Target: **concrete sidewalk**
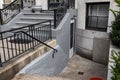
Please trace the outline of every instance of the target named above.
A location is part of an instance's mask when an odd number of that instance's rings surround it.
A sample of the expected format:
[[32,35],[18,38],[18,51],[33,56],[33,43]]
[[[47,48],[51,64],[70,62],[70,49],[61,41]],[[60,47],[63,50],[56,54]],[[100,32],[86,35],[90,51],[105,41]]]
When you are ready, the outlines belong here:
[[20,74],[22,75],[17,76],[13,79],[11,80],[69,80],[71,79],[67,79],[58,77],[49,77],[37,75],[35,74],[36,75],[32,75],[28,74],[30,75],[24,74]]
[[61,73],[57,76],[53,76],[49,77],[45,76],[41,76],[36,74],[31,75],[29,74],[30,75],[26,74],[21,74],[17,76],[13,79],[11,80],[89,80],[89,78],[95,76],[100,77],[104,80],[106,80],[107,72],[107,65],[105,65],[99,64],[90,60],[84,58],[76,54],[70,59],[70,62],[69,60],[68,64]]
[[65,78],[73,80],[89,80],[90,77],[97,76],[103,78],[103,80],[106,80],[107,72],[107,65],[98,64],[98,63],[92,61],[79,56],[80,55],[75,54],[70,60],[68,63],[68,64],[64,70],[60,73],[59,77]]

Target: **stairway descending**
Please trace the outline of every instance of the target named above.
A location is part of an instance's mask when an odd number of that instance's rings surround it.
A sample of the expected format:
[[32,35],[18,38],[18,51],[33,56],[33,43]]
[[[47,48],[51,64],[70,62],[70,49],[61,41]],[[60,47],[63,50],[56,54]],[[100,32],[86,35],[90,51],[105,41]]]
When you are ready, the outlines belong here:
[[[15,16],[18,18],[12,20],[6,24],[6,26],[3,25],[3,26],[2,30],[3,28],[2,32],[3,31],[11,29],[18,28],[32,24],[39,23],[47,20],[51,20],[51,24],[53,28],[54,22],[54,12],[53,11],[49,11],[45,10],[41,12],[37,12],[33,13],[31,10],[31,8],[26,8],[22,10],[19,15]],[[43,26],[45,24],[46,25],[49,23],[44,23]]]
[[[28,9],[24,9],[23,12],[23,16],[21,16],[17,22],[14,24],[20,26],[24,26],[37,23],[48,20],[51,20],[52,22],[52,26],[53,24],[54,19],[54,15],[53,11],[48,11],[38,12],[34,12],[36,13],[31,12],[31,9],[27,8]],[[47,24],[47,23],[46,22],[46,24]]]

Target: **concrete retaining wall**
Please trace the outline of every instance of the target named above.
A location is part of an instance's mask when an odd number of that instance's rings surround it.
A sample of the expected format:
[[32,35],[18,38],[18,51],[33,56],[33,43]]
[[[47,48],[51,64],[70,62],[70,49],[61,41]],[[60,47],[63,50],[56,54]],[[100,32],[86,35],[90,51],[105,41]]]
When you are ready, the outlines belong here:
[[51,57],[53,56],[53,51],[50,51],[48,52],[44,55],[43,56],[36,59],[28,65],[22,70],[17,74],[25,74],[23,73],[32,74],[37,74],[50,76],[54,76],[59,74],[64,68],[66,66],[69,59],[70,51],[70,28],[71,18],[72,18],[76,15],[74,11],[75,10],[69,10],[66,14],[65,16],[56,30],[54,30],[54,33],[56,33],[55,38],[56,36],[57,46],[55,48],[59,51],[55,53],[54,56],[55,57]]
[[[99,53],[103,53],[104,54],[105,53],[105,54],[108,54],[109,53],[109,34],[105,32],[93,31],[93,30],[81,30],[81,29],[77,29],[77,53],[80,54],[82,56],[89,58],[89,59],[92,59],[96,61],[95,59],[97,58],[97,56],[94,56],[94,55],[101,55]],[[101,50],[102,48],[107,48],[107,49],[103,49],[103,50]],[[101,45],[101,49],[99,47]],[[103,55],[107,57],[107,55]],[[98,51],[96,52],[96,50]],[[97,52],[99,52],[98,54]],[[94,55],[93,55],[94,52]],[[101,41],[99,42],[99,41]],[[99,45],[97,46],[97,45]],[[103,52],[105,52],[103,53]],[[97,42],[98,42],[98,43]],[[101,44],[102,43],[102,44]],[[104,43],[104,44],[103,44]],[[97,44],[97,45],[96,44]],[[95,45],[96,45],[96,46]],[[107,48],[108,47],[108,48]]]
[[[45,46],[42,46],[36,49],[37,50],[32,51],[28,54],[23,55],[18,58],[16,58],[12,60],[8,63],[4,64],[3,67],[0,68],[0,80],[11,80],[15,75],[17,73],[27,64],[31,62],[31,61],[37,57],[43,55],[47,50],[48,52],[49,48]],[[57,45],[56,44],[56,41],[54,40],[51,41],[46,44],[53,46]]]

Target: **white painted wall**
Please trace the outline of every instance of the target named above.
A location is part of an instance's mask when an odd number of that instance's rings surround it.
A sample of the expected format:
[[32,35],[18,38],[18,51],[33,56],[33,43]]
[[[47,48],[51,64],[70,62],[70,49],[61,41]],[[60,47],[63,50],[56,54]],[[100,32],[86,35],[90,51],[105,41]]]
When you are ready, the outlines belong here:
[[[78,8],[78,26],[76,26],[80,29],[85,29],[86,13],[86,3],[97,2],[110,2],[110,9],[114,9],[118,10],[118,7],[116,7],[116,2],[115,4],[114,0],[76,0],[76,6],[75,6],[77,10]],[[113,16],[112,12],[109,11],[108,24],[108,26],[111,26],[112,21],[114,21],[114,14]],[[109,32],[109,28],[107,31]]]
[[[110,9],[114,9],[116,10],[120,9],[116,6],[117,4],[113,1],[115,0],[76,0],[75,4],[76,3],[75,7],[78,11],[77,22],[77,48],[79,49],[77,49],[80,54],[83,55],[88,56],[86,57],[91,56],[89,57],[93,58],[93,52],[94,48],[93,47],[94,43],[94,39],[95,37],[99,38],[103,38],[105,39],[109,38],[109,34],[105,32],[102,32],[93,30],[89,30],[85,29],[86,25],[85,27],[86,19],[86,3],[101,2],[110,2]],[[111,11],[109,11],[108,20],[108,26],[112,26],[111,25],[111,24],[114,20],[114,16]],[[111,28],[108,27],[107,32],[109,32],[109,29]]]
[[0,0],[0,9],[2,9],[3,0]]
[[48,8],[48,0],[36,0],[36,5],[42,5],[42,9],[47,10]]

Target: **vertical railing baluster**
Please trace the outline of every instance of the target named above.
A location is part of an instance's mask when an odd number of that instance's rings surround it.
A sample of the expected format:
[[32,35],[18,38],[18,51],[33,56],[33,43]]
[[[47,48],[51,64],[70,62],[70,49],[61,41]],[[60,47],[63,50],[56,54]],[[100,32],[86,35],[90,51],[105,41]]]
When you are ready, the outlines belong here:
[[18,46],[19,53],[18,56],[21,52],[20,51],[20,41],[19,34],[17,34]]
[[4,59],[6,62],[5,50],[4,42],[2,32],[1,35],[2,45],[3,51]]
[[[34,38],[34,26],[30,27],[32,28],[31,30],[31,34]],[[34,50],[34,39],[32,37],[32,47]]]
[[[15,41],[14,45],[15,43],[15,51],[16,57],[18,55],[17,52],[17,45]],[[14,34],[14,40],[16,40],[16,34]]]
[[50,35],[50,39],[52,39],[52,32],[51,27],[52,29],[51,23],[51,19],[50,22],[50,29],[49,30],[50,34],[48,35]]
[[[30,48],[32,48],[32,40],[29,36],[30,44]],[[29,29],[29,33],[27,34],[31,35],[31,34],[32,30],[31,32],[32,29],[30,25]]]
[[[37,38],[36,37],[36,31],[35,26],[34,24],[33,31],[33,37]],[[36,41],[34,41],[34,46],[36,46]]]
[[40,35],[39,36],[39,40],[41,40],[42,41],[41,37],[42,33],[41,30],[41,26],[38,30]]
[[[39,36],[40,34],[38,33],[39,28],[36,29],[36,33],[37,33],[37,39],[39,39]],[[37,45],[40,43],[37,41]],[[38,35],[39,34],[39,35]]]
[[0,8],[0,23],[2,26],[3,22],[2,11]]
[[54,11],[54,29],[56,29],[56,21],[57,19],[56,20],[57,16],[56,18],[57,14],[57,10],[55,8]]
[[21,4],[20,2],[21,6],[22,10],[24,7],[23,0],[21,0]]
[[27,43],[25,34],[23,34],[24,36],[24,42],[25,52],[26,50],[26,45]]
[[6,38],[7,48],[8,54],[8,59],[9,57],[8,61],[10,58],[10,54],[8,42],[8,38]]
[[39,29],[41,34],[40,37],[41,42],[42,40],[42,31],[41,27]]
[[1,60],[2,56],[1,58],[1,52],[0,54],[0,67],[2,67],[2,58]]
[[[28,36],[27,37],[26,41],[27,39],[26,43],[27,41],[27,50],[29,50],[30,44],[31,43]],[[29,34],[29,30],[27,33]]]
[[[10,42],[11,46],[12,55],[12,59],[14,57],[13,46],[12,42]],[[10,41],[12,41],[12,36],[10,36]],[[15,41],[14,38],[13,40]]]
[[24,45],[24,40],[22,34],[23,33],[20,34],[21,38],[20,37],[21,42],[22,52],[24,52],[23,43]]
[[42,36],[43,34],[43,43],[45,39],[45,37],[44,31],[43,27],[41,27],[43,32]]

